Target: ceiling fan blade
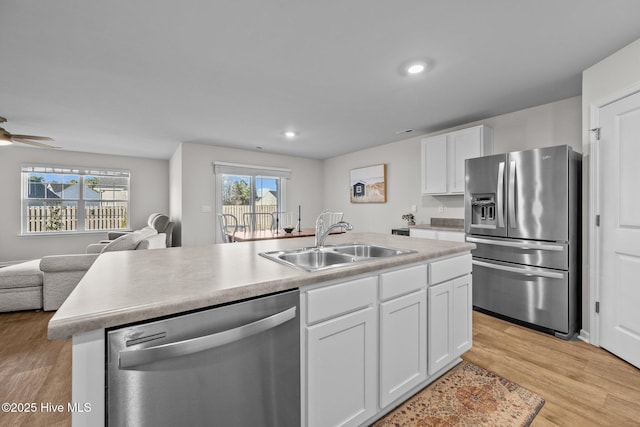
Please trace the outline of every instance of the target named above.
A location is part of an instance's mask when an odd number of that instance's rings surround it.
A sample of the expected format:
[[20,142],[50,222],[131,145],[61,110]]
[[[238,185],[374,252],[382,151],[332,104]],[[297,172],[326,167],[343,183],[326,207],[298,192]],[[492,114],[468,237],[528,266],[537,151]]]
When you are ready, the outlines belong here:
[[38,147],[52,149],[57,149],[61,147],[59,147],[50,145],[34,141],[27,139],[22,138],[18,138],[16,134],[11,138],[13,142],[17,142],[26,144]]
[[40,136],[24,135],[12,134],[13,138],[34,140],[47,141],[54,141],[54,139],[47,137]]

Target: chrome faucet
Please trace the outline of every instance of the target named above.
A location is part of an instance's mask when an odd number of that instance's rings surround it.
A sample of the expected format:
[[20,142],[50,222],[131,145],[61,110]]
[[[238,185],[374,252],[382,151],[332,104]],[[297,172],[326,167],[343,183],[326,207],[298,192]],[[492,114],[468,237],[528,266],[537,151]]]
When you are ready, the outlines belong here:
[[352,230],[353,226],[349,223],[344,221],[340,221],[331,225],[325,229],[324,221],[323,216],[329,212],[328,210],[323,210],[317,218],[315,228],[315,247],[322,247],[329,233],[334,229],[339,228],[343,228],[347,231]]

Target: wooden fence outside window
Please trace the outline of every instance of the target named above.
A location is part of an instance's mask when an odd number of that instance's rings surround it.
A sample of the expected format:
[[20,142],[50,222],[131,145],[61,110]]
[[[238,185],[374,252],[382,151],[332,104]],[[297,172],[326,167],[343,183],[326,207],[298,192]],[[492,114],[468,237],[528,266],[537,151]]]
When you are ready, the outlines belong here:
[[[32,232],[76,231],[78,226],[77,206],[29,206],[27,209],[27,223],[26,232]],[[110,230],[125,229],[127,226],[127,211],[126,206],[103,206],[101,207],[89,207],[85,208],[85,230]]]
[[[238,225],[243,226],[243,213],[265,213],[274,214],[277,210],[277,205],[256,205],[254,210],[250,205],[224,205],[222,213],[234,215],[237,219]],[[256,219],[256,230],[266,230],[270,229],[271,225],[264,216],[258,215]],[[280,228],[282,228],[283,224],[280,224]]]

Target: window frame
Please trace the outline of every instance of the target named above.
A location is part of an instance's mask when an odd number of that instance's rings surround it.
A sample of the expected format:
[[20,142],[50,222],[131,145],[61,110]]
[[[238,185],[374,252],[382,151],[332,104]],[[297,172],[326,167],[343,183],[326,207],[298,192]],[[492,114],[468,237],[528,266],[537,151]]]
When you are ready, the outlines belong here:
[[[250,178],[251,199],[250,204],[255,210],[255,188],[256,178],[278,179],[278,199],[276,211],[286,210],[286,199],[287,187],[286,183],[291,176],[291,169],[239,164],[216,161],[212,163],[215,180],[215,218],[216,224],[215,228],[215,242],[224,242],[224,238],[220,234],[219,228],[217,224],[218,219],[217,214],[222,213],[223,207],[223,201],[224,175],[245,176]],[[238,218],[240,224],[242,219]]]
[[[21,236],[36,236],[70,234],[103,233],[109,231],[128,231],[131,217],[131,171],[126,169],[98,167],[68,166],[59,165],[26,163],[21,165],[20,175],[21,187]],[[41,202],[45,205],[50,204],[53,200],[63,206],[76,205],[75,229],[51,230],[46,229],[30,231],[28,213],[30,202]],[[47,197],[48,191],[44,192],[45,198],[29,197],[29,189],[30,183],[29,176],[33,174],[70,176],[77,177],[78,191],[77,197],[65,197],[51,198]],[[88,202],[96,202],[101,207],[104,201],[125,207],[125,226],[116,228],[109,227],[101,228],[88,228],[88,219],[86,213]],[[105,199],[88,197],[85,191],[87,186],[86,179],[95,176],[100,177],[122,178],[126,179],[126,198]],[[63,184],[66,179],[62,178]]]

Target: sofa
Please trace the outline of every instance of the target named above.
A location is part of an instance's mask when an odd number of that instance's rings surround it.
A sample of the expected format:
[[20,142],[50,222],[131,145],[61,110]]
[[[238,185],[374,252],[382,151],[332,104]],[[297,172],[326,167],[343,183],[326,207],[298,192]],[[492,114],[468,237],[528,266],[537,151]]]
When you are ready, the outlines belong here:
[[[172,235],[174,226],[174,222],[172,222],[168,216],[160,213],[152,213],[148,218],[146,227],[150,227],[156,230],[158,234],[164,233],[166,237],[166,247],[172,247]],[[99,243],[108,243],[130,232],[112,231],[107,233],[107,240],[103,240]]]
[[42,272],[42,308],[46,311],[57,310],[80,281],[100,254],[113,251],[132,250],[138,250],[166,248],[166,234],[157,232],[154,228],[146,227],[140,230],[125,234],[107,243],[90,244],[87,248],[85,254],[54,255],[43,257],[39,262],[39,268]]
[[43,275],[39,267],[40,260],[34,260],[0,268],[0,312],[41,309],[43,302],[42,294],[43,282]]

